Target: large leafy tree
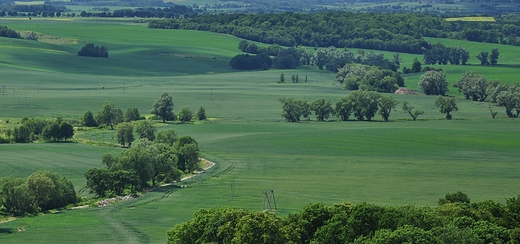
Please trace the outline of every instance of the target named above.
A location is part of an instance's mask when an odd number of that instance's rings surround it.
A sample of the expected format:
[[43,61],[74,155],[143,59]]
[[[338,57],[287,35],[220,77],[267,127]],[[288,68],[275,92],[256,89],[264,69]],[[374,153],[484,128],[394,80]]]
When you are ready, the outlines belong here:
[[177,140],[177,136],[174,129],[167,129],[169,130],[165,130],[161,131],[158,133],[155,141],[158,143],[164,143],[172,147]]
[[325,101],[325,99],[321,98],[312,102],[310,106],[311,110],[314,111],[316,117],[318,121],[324,121],[329,118],[329,116],[333,113],[332,102],[330,101]]
[[151,113],[162,118],[163,122],[163,124],[167,120],[173,120],[174,118],[173,110],[174,104],[171,96],[167,93],[163,93],[160,98],[156,100],[150,113]]
[[471,71],[466,71],[458,81],[453,84],[454,87],[457,87],[459,92],[463,93],[466,99],[471,99],[474,101],[484,101],[487,97],[487,88],[489,83],[484,76]]
[[334,111],[336,116],[340,117],[342,121],[347,121],[349,118],[353,110],[353,105],[352,101],[349,96],[341,98],[339,101],[336,102]]
[[451,112],[458,111],[458,108],[456,104],[455,98],[451,97],[447,97],[439,96],[435,101],[434,106],[438,107],[440,112],[446,114],[446,119],[450,120],[452,117]]
[[93,112],[89,110],[84,114],[83,119],[82,121],[84,126],[90,127],[94,126],[98,126],[98,124],[96,120],[94,118]]
[[494,48],[496,49],[492,49],[491,52],[489,59],[490,59],[490,64],[492,65],[496,65],[498,63],[499,53],[498,48]]
[[379,108],[379,98],[382,96],[378,93],[373,91],[357,91],[350,94],[350,98],[354,106],[353,111],[354,116],[359,120],[362,121],[366,119],[369,121],[374,117],[377,112]]
[[446,75],[444,72],[440,71],[428,71],[420,77],[420,80],[418,85],[420,89],[422,89],[426,95],[445,95],[448,91],[448,85],[449,85],[446,80]]
[[98,113],[97,118],[98,122],[104,124],[111,127],[111,129],[114,129],[114,125],[116,125],[122,121],[122,112],[121,110],[117,108],[116,104],[115,104],[111,102],[105,102],[103,105],[102,110]]
[[489,55],[489,53],[485,51],[483,51],[479,53],[476,57],[481,63],[481,65],[489,65],[490,63],[488,59]]
[[379,113],[386,122],[387,120],[388,122],[391,111],[395,111],[396,105],[400,103],[393,97],[389,96],[381,96],[381,97],[379,100]]
[[287,120],[285,121],[292,122],[299,122],[302,117],[304,118],[308,118],[310,114],[310,107],[306,100],[301,99],[289,98],[287,98],[281,97],[277,100],[282,103],[282,111],[281,116]]
[[507,116],[511,118],[517,118],[520,114],[520,84],[502,84],[496,81],[489,85],[487,91],[489,95],[489,100],[494,103],[498,106],[505,107]]

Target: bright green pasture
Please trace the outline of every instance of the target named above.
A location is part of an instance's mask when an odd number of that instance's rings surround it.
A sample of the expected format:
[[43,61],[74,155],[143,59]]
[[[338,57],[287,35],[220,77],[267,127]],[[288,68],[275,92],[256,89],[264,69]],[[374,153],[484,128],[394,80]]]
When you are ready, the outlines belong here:
[[[51,242],[68,242],[72,235],[78,243],[130,242],[153,243],[164,243],[166,230],[175,224],[190,219],[194,211],[200,208],[227,206],[261,211],[263,202],[263,191],[274,189],[280,215],[298,211],[305,205],[312,202],[331,204],[347,201],[355,203],[366,202],[385,205],[415,204],[432,206],[447,192],[462,191],[467,193],[473,201],[492,199],[499,201],[518,194],[518,136],[513,133],[518,127],[518,121],[509,119],[447,120],[388,122],[309,122],[297,123],[275,122],[227,122],[171,126],[181,135],[193,135],[199,142],[205,156],[217,162],[216,168],[184,183],[189,188],[180,189],[174,186],[162,188],[135,200],[102,209],[73,210],[34,218],[25,218],[2,224],[0,228],[12,229],[18,226],[25,226],[26,232],[7,235],[0,234],[0,239],[21,243],[39,240]],[[231,183],[235,186],[234,196],[231,191]]]
[[95,167],[103,167],[100,158],[105,153],[111,153],[116,154],[120,152],[120,149],[109,147],[98,147],[77,143],[46,143],[42,144],[0,144],[0,177],[12,176],[17,177],[26,177],[38,170],[51,170],[68,179],[71,180],[77,192],[87,184],[83,174],[88,170]]
[[[144,24],[133,23],[131,18],[124,22],[120,20],[102,21],[95,19],[80,20],[73,18],[56,18],[56,20],[34,19],[30,20],[21,18],[16,20],[6,19],[0,19],[0,24],[8,26],[18,31],[31,31],[57,38],[61,38],[52,43],[48,43],[0,38],[0,65],[5,67],[56,72],[125,76],[176,75],[200,73],[233,72],[228,63],[232,57],[240,52],[237,48],[240,39],[226,35],[220,35],[207,32],[183,30],[178,31],[150,29]],[[98,46],[107,46],[109,51],[109,59],[99,58],[80,57],[76,55],[85,43],[93,43]]]

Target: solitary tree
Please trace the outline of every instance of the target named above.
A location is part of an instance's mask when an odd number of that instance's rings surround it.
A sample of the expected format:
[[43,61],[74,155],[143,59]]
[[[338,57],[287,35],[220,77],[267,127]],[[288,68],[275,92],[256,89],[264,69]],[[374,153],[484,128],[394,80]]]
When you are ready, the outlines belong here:
[[325,99],[321,98],[312,102],[311,106],[311,110],[314,111],[315,114],[318,121],[323,121],[327,119],[332,114],[333,110],[331,101],[325,101]]
[[417,58],[414,58],[414,61],[411,69],[411,73],[417,73],[421,72],[422,68],[420,67],[422,66],[420,62],[419,62]]
[[94,116],[92,112],[90,110],[86,112],[83,117],[83,125],[89,127],[93,126],[97,126],[98,124],[96,120],[95,121]]
[[198,120],[204,120],[208,117],[206,117],[205,109],[202,107],[201,106],[196,115],[196,116]]
[[491,50],[490,61],[491,65],[496,65],[498,63],[499,53],[498,48],[496,48]]
[[488,59],[489,53],[484,51],[482,52],[480,52],[476,57],[481,63],[481,65],[489,65],[489,61]]
[[285,81],[284,73],[282,73],[280,74],[279,83],[284,83]]
[[420,77],[420,80],[418,85],[420,89],[422,89],[426,95],[445,95],[448,90],[448,85],[449,85],[446,81],[446,75],[444,72],[440,71],[428,71]]
[[455,101],[455,99],[456,98],[439,96],[435,101],[434,105],[439,108],[439,111],[446,114],[446,119],[451,120],[452,118],[451,112],[458,111],[458,108]]
[[407,112],[411,116],[414,121],[416,121],[417,117],[420,115],[424,114],[424,112],[418,109],[417,109],[413,106],[409,105],[409,103],[408,101],[404,101],[402,105],[402,109]]
[[98,114],[98,118],[99,123],[103,123],[109,126],[113,129],[113,126],[121,121],[121,114],[122,114],[121,110],[117,108],[117,106],[113,103],[109,102],[105,102],[102,109]]
[[124,147],[130,147],[133,141],[134,141],[133,130],[133,125],[127,122],[123,122],[125,123],[120,123],[117,127],[117,134],[116,132],[117,141]]
[[388,96],[382,96],[379,101],[379,113],[385,121],[388,121],[389,120],[389,116],[392,110],[395,111],[395,109],[398,103],[399,103],[394,97]]
[[150,113],[161,117],[163,121],[163,123],[167,121],[165,120],[170,120],[174,119],[173,109],[174,105],[173,101],[172,100],[172,96],[168,95],[168,93],[163,93],[160,98],[156,100]]

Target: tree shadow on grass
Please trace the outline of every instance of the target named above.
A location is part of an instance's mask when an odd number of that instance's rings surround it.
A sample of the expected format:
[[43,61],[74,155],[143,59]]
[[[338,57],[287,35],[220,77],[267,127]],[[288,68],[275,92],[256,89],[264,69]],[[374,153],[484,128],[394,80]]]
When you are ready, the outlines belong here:
[[12,234],[14,232],[12,228],[0,228],[0,235],[5,234]]

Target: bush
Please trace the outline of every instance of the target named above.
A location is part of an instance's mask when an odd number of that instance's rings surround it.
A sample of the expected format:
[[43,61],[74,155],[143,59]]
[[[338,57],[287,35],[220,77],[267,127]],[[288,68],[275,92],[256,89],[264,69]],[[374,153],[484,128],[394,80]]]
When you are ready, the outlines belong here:
[[87,43],[79,52],[78,50],[78,56],[98,57],[108,58],[108,51],[107,47],[103,46],[99,47],[91,43]]

